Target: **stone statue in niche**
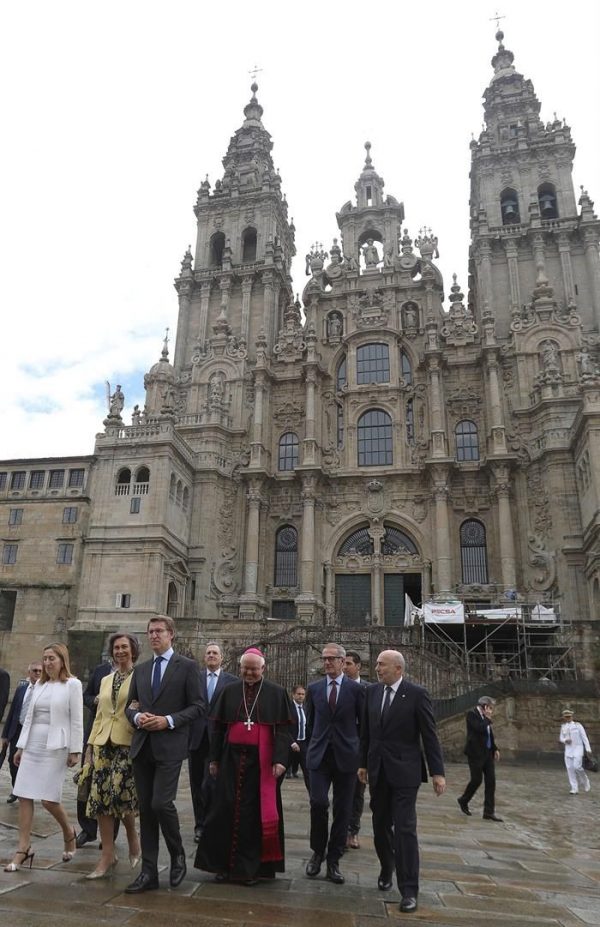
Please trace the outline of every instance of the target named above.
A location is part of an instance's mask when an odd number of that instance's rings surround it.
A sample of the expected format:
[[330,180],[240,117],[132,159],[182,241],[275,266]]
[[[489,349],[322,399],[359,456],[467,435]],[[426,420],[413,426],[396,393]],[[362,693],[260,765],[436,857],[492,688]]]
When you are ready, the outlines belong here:
[[583,347],[577,358],[579,360],[581,377],[584,379],[597,376],[598,372],[590,353]]
[[363,254],[367,268],[371,267],[375,267],[379,264],[380,260],[378,251],[373,239],[369,238],[363,249]]
[[339,314],[335,312],[329,315],[327,323],[327,332],[328,340],[332,342],[338,342],[341,338],[343,331],[343,323]]
[[354,272],[358,271],[358,264],[355,257],[351,255],[344,255],[344,265],[347,271]]
[[546,370],[559,370],[559,362],[558,345],[553,341],[547,340],[541,343],[542,360],[543,368]]
[[418,310],[414,303],[407,303],[403,310],[404,316],[404,329],[416,329],[418,326]]
[[392,249],[388,249],[384,254],[384,267],[387,269],[393,268],[393,257],[394,257]]
[[214,408],[220,408],[222,405],[224,397],[224,378],[222,373],[218,372],[211,377],[209,384],[209,405]]

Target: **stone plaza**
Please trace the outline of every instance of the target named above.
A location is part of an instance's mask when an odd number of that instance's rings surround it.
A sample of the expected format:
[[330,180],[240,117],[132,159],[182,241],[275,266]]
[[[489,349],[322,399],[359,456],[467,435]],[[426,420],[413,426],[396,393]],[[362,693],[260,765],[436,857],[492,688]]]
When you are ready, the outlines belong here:
[[[600,924],[600,777],[592,775],[592,791],[571,797],[563,765],[502,765],[498,769],[498,811],[504,823],[482,821],[479,795],[472,801],[472,817],[462,815],[455,801],[468,775],[466,765],[452,763],[448,769],[448,791],[436,800],[429,784],[422,787],[418,804],[421,853],[421,889],[417,914],[400,915],[398,891],[383,893],[376,889],[379,868],[373,847],[369,813],[365,811],[358,850],[348,850],[340,865],[347,882],[338,888],[320,877],[309,881],[303,872],[308,855],[308,802],[302,779],[287,780],[283,785],[286,828],[286,874],[254,887],[214,884],[212,875],[193,869],[193,820],[186,770],[182,775],[178,802],[190,869],[180,889],[173,891],[165,888],[136,897],[122,892],[131,879],[123,836],[116,841],[122,857],[111,878],[89,883],[83,877],[94,868],[98,858],[97,844],[86,845],[69,864],[61,862],[62,838],[48,814],[36,810],[33,845],[36,854],[32,869],[0,874],[0,916],[5,927],[36,927],[51,924],[162,927],[166,922],[181,927],[267,927],[375,927],[410,920],[436,927],[559,927]],[[3,862],[10,858],[16,842],[17,807],[3,802],[10,789],[7,769],[0,774],[0,855]],[[71,819],[75,820],[75,787],[68,781],[64,794]],[[168,858],[163,846],[161,858],[161,882],[168,883]]]

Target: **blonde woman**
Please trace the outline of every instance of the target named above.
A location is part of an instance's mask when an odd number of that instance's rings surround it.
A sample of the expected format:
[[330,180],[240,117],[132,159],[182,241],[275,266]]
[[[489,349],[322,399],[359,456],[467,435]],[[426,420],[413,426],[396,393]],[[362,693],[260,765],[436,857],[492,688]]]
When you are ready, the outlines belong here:
[[18,769],[13,792],[19,799],[19,844],[12,861],[5,867],[5,871],[15,872],[28,862],[30,869],[34,858],[30,840],[35,800],[41,800],[43,806],[55,819],[62,829],[64,841],[63,861],[68,862],[75,855],[75,828],[69,821],[61,800],[66,767],[75,767],[80,762],[83,739],[83,711],[82,688],[80,681],[71,674],[68,650],[64,644],[52,643],[43,650],[42,674],[33,691],[17,746],[14,762]]
[[129,848],[129,860],[132,868],[136,867],[140,858],[140,844],[134,821],[138,805],[129,752],[133,730],[124,712],[129,702],[129,691],[133,669],[139,654],[139,643],[134,636],[124,632],[116,632],[109,638],[109,653],[116,670],[101,680],[96,717],[89,737],[85,760],[92,763],[92,781],[86,812],[87,817],[97,818],[102,846],[102,854],[96,868],[85,878],[96,879],[107,877],[116,861],[114,846],[114,819],[122,820],[126,830]]

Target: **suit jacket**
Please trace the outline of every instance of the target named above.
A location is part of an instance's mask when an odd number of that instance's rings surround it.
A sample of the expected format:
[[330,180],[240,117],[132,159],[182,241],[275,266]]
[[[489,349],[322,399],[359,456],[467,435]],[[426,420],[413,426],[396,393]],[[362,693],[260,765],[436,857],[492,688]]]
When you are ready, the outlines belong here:
[[29,686],[29,682],[20,682],[15,690],[10,708],[4,726],[1,737],[10,743],[20,730],[20,724],[19,719],[25,695]]
[[206,709],[199,717],[190,724],[190,740],[189,747],[190,751],[199,749],[203,742],[205,737],[208,737],[210,730],[210,724],[209,724],[211,709],[215,705],[217,697],[224,688],[231,683],[239,681],[238,677],[221,669],[217,681],[212,698],[209,703],[207,687],[208,670],[204,668],[199,671],[200,683],[200,690]]
[[46,749],[55,750],[67,747],[69,753],[81,753],[83,741],[83,709],[82,688],[80,680],[71,676],[64,682],[44,682],[38,681],[34,687],[17,745],[19,749],[26,748],[31,728],[36,703],[47,686],[50,686],[51,693],[50,724]]
[[330,710],[327,697],[327,687],[328,677],[324,678],[308,685],[305,706],[308,744],[307,753],[307,769],[317,770],[322,762],[327,748],[331,746],[337,768],[341,772],[354,772],[358,769],[359,749],[359,728],[366,688],[345,676],[338,691],[335,711]]
[[83,701],[84,705],[89,711],[85,725],[84,734],[84,741],[86,744],[96,716],[97,706],[95,699],[99,695],[101,682],[104,677],[113,672],[113,668],[110,663],[104,662],[94,668],[89,677],[87,685],[83,692]]
[[473,708],[467,712],[466,717],[467,737],[464,749],[464,752],[470,761],[477,763],[484,763],[488,755],[487,738],[487,731],[489,725],[491,733],[491,747],[492,751],[496,751],[497,747],[494,738],[493,727],[490,720],[483,717],[477,708]]
[[112,688],[114,673],[102,677],[95,720],[88,738],[88,744],[95,745],[104,745],[110,740],[113,744],[129,746],[132,740],[133,728],[125,714],[125,709],[129,702],[129,695],[132,676],[124,680],[119,689],[115,708],[113,708],[112,695]]
[[[438,739],[431,701],[425,689],[403,678],[382,724],[381,711],[385,686],[381,683],[370,685],[367,689],[361,729],[361,768],[367,768],[370,783],[374,788],[382,770],[389,784],[398,787],[417,787],[427,779],[427,767],[431,775],[445,775],[441,747]],[[422,747],[427,761],[426,767]]]
[[[136,757],[149,736],[154,756],[157,760],[180,762],[187,756],[189,739],[189,724],[199,717],[204,710],[205,704],[200,689],[200,679],[197,663],[175,652],[170,659],[164,672],[159,690],[155,699],[152,694],[151,681],[153,663],[152,659],[135,666],[130,688],[130,706],[133,702],[137,707],[127,707],[126,714],[134,729],[130,753],[132,758]],[[149,732],[135,727],[134,717],[139,711],[172,717],[175,728]]]
[[[295,718],[292,727],[292,743],[298,742],[297,739],[299,735],[299,728],[298,705],[292,698],[292,702],[294,707],[294,712]],[[304,739],[303,743],[306,745],[308,737],[308,730],[306,708],[306,702],[300,707],[303,707],[305,716]]]
[[9,698],[10,682],[10,676],[4,669],[0,668],[0,721],[1,721]]

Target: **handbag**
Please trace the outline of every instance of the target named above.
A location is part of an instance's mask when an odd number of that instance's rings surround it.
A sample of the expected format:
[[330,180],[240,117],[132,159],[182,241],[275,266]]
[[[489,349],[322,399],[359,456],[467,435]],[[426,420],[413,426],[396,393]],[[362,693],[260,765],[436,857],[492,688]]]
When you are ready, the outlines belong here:
[[599,765],[597,760],[592,754],[584,753],[582,760],[582,765],[584,770],[594,772],[598,772]]
[[85,763],[77,773],[73,776],[74,782],[78,787],[77,792],[77,802],[87,802],[91,790],[93,766],[91,763]]

